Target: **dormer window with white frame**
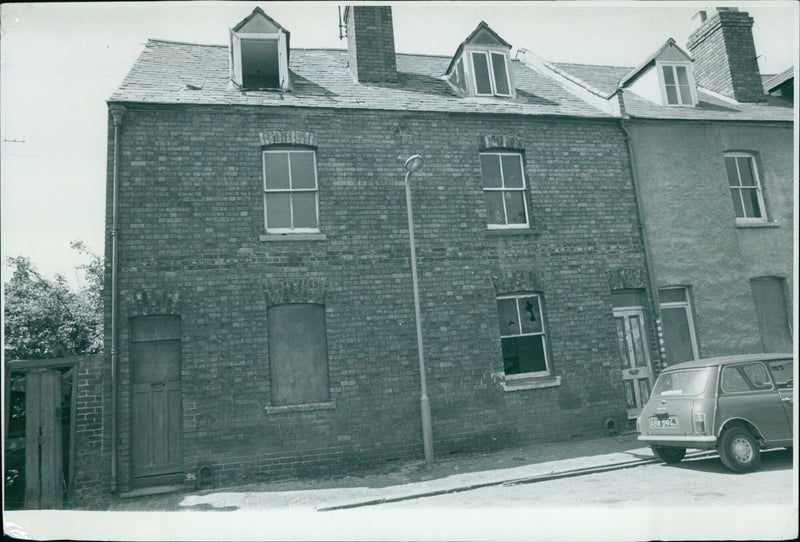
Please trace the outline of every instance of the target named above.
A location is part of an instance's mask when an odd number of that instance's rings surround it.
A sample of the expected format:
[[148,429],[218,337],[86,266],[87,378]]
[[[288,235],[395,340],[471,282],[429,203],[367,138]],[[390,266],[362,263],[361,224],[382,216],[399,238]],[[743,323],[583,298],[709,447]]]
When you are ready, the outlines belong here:
[[244,90],[287,90],[291,87],[288,66],[289,56],[289,33],[257,7],[251,15],[230,30],[230,70],[232,83]]
[[691,107],[697,105],[698,101],[694,70],[693,59],[675,43],[674,39],[669,38],[659,50],[652,54],[641,64],[621,79],[619,86],[653,103],[667,107]]
[[509,98],[516,96],[509,66],[509,54],[511,46],[490,29],[485,22],[481,22],[476,29],[459,47],[446,73],[446,78],[460,96],[498,97]]
[[507,97],[511,95],[510,88],[510,82],[508,73],[506,52],[484,51],[470,51],[470,55],[472,63],[474,86],[475,94],[481,96],[486,95],[505,96]]
[[675,63],[657,62],[659,81],[662,92],[662,96],[664,105],[677,106],[693,106],[697,103],[696,90],[693,75],[692,64],[688,62],[684,63]]

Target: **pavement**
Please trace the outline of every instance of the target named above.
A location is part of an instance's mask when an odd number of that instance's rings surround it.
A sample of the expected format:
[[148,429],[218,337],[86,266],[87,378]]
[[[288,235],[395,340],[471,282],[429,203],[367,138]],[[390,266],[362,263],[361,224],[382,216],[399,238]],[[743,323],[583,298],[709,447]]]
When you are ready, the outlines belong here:
[[512,485],[633,467],[656,462],[649,448],[637,440],[637,434],[632,432],[615,436],[542,443],[499,451],[438,457],[429,465],[422,460],[404,462],[380,470],[347,475],[261,483],[191,492],[182,492],[125,499],[116,499],[107,506],[109,511],[256,511],[287,509],[320,512],[371,506],[378,504],[468,490],[495,485]]

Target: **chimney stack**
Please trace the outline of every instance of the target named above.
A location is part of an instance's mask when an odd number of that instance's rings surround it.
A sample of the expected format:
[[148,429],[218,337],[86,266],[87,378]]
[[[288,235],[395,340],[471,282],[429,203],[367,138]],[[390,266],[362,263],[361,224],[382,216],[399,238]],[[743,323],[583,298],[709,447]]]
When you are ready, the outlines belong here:
[[359,82],[398,82],[396,63],[391,6],[346,6],[344,18],[347,30],[347,38],[351,69]]
[[694,59],[694,75],[698,85],[742,102],[761,102],[766,100],[760,75],[752,33],[753,19],[745,12],[739,12],[737,8],[726,8],[720,7],[704,21],[689,37],[687,46]]

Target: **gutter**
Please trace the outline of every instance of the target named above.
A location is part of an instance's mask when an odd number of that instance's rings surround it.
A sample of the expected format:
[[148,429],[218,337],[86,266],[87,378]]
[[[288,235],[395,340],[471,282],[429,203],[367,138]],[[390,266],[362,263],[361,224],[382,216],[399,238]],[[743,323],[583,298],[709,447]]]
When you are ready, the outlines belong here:
[[124,106],[113,105],[109,107],[109,111],[113,118],[114,128],[112,195],[112,226],[111,230],[112,244],[111,271],[111,408],[111,494],[116,493],[117,489],[117,376],[118,355],[117,334],[117,293],[118,215],[119,154],[119,136],[123,118],[127,110]]
[[[624,109],[624,104],[620,103],[621,115],[619,124],[624,134],[632,170],[632,179],[637,211],[637,224],[642,240],[652,303],[655,316],[656,330],[659,349],[659,360],[661,368],[666,367],[666,352],[664,338],[659,296],[648,235],[644,218],[644,213],[637,165],[632,141],[632,137],[627,124],[630,118]],[[622,94],[620,91],[618,95],[620,102],[622,102]]]

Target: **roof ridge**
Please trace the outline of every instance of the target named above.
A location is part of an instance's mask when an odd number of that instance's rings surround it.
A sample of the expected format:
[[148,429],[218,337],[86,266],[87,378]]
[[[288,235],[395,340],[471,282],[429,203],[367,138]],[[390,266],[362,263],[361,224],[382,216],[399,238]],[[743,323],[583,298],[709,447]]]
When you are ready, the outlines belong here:
[[[226,48],[230,46],[226,44],[214,44],[191,42],[153,38],[148,38],[148,43],[162,43],[182,45],[187,45],[201,47],[213,47]],[[347,52],[347,48],[312,47],[293,47],[291,51],[316,51],[339,52]],[[448,59],[451,57],[444,54],[414,53],[410,53],[396,52],[395,54],[399,56],[409,56],[435,58]]]
[[194,42],[190,42],[174,40],[161,39],[157,38],[148,38],[147,42],[148,46],[151,43],[163,43],[183,45],[187,45],[205,47],[229,47],[225,44],[207,44]]
[[624,69],[630,70],[634,67],[628,66],[624,66],[604,64],[583,63],[575,62],[548,61],[548,62],[557,66],[560,65],[586,66],[607,68]]

